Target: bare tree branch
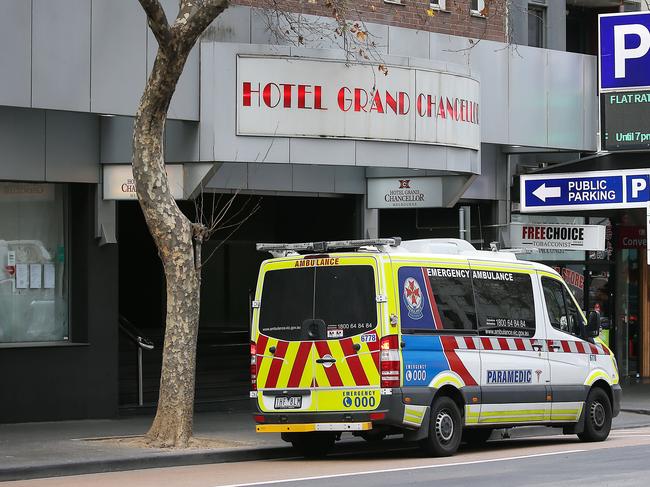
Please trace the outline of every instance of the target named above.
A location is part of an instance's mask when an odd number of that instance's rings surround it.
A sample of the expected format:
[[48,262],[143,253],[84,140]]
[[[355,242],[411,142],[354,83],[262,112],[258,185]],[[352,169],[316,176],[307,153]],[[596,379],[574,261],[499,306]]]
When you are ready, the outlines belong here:
[[218,16],[229,6],[229,0],[181,0],[181,7],[177,18],[172,29],[179,48],[181,52],[188,52],[193,46],[198,38],[203,32],[213,21]]
[[[232,235],[261,208],[261,196],[254,203],[252,207],[248,209],[246,214],[237,222],[229,225],[221,226],[217,225],[212,232],[216,232],[221,230],[232,229],[215,247],[206,259],[202,260],[201,267],[208,263],[220,247],[229,240]],[[230,218],[226,221],[231,221],[235,216],[241,214],[248,206],[252,199],[250,195],[248,199],[241,207],[234,216]],[[226,205],[230,207],[239,193],[237,190],[230,198]]]
[[171,29],[168,22],[166,15],[159,0],[139,0],[148,18],[148,24],[158,43],[160,48],[164,50],[169,49],[171,43],[172,37]]

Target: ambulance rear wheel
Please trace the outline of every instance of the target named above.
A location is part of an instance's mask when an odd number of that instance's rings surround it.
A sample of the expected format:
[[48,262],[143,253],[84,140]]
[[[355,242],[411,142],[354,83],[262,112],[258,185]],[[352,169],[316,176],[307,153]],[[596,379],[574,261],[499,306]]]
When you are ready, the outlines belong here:
[[435,399],[431,407],[428,438],[421,441],[420,445],[427,454],[440,457],[453,455],[457,450],[460,444],[462,436],[462,420],[460,411],[455,401],[448,397],[443,396]]
[[466,443],[470,446],[475,447],[481,446],[487,442],[492,435],[493,429],[491,428],[470,428],[464,430],[462,436],[462,441]]
[[584,431],[577,436],[583,441],[590,442],[604,441],[608,436],[611,429],[612,417],[612,410],[611,403],[607,394],[603,389],[596,387],[590,391],[585,404],[584,419]]
[[321,432],[314,432],[312,433],[298,433],[292,434],[289,438],[290,441],[295,450],[302,456],[306,458],[320,458],[326,456],[328,452],[332,449],[336,439],[336,434]]

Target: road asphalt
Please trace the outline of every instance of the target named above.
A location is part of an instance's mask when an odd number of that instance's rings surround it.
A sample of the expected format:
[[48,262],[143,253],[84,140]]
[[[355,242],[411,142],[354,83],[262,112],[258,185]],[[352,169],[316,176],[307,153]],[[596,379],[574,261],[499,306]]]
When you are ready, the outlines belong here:
[[296,456],[279,459],[132,470],[9,482],[6,487],[110,487],[126,485],[136,487],[182,486],[187,487],[291,487],[303,485],[330,487],[376,487],[449,485],[454,486],[478,485],[483,486],[597,486],[646,486],[650,467],[647,460],[650,449],[650,427],[614,430],[606,442],[581,443],[576,436],[549,436],[490,441],[484,446],[472,448],[463,445],[455,456],[446,458],[430,458],[414,447],[397,448],[387,443],[382,450],[359,448],[344,452],[336,451],[323,460],[307,460]]
[[[218,443],[219,448],[201,448],[185,450],[168,450],[130,447],[114,442],[102,441],[107,438],[138,436],[144,434],[153,419],[147,415],[116,419],[10,424],[0,424],[0,481],[149,468],[287,458],[295,455],[290,447],[275,434],[256,434],[248,401],[233,404],[229,410],[216,412],[202,412],[195,415],[195,437],[208,439]],[[614,421],[615,430],[650,426],[650,384],[631,384],[624,386],[622,412]],[[515,428],[509,432],[513,438],[529,437],[562,433],[558,429],[542,427]],[[337,451],[353,451],[370,448],[363,440],[344,435],[344,440],[337,445]],[[392,440],[397,448],[405,446],[400,440]],[[496,431],[496,438],[502,432]]]

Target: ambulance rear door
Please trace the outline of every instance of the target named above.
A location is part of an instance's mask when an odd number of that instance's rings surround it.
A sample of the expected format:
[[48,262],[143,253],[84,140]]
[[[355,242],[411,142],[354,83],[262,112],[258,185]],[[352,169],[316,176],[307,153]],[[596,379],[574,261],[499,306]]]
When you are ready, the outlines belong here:
[[378,326],[382,303],[376,255],[333,254],[301,257],[289,260],[270,261],[263,270],[259,301],[257,353],[258,404],[263,412],[285,411],[289,413],[310,411],[373,410],[379,406],[379,345]]
[[313,329],[318,329],[318,339],[314,340],[313,366],[314,372],[313,392],[317,411],[355,411],[376,409],[380,402],[379,350],[379,325],[386,299],[381,284],[376,255],[357,255],[337,258],[335,265],[322,266],[318,265],[315,270]]
[[310,319],[313,314],[313,293],[314,267],[296,267],[294,259],[270,260],[263,264],[260,274],[253,317],[253,340],[256,344],[256,373],[258,393],[258,405],[263,412],[283,412],[290,413],[316,411],[311,389],[313,383],[313,342],[304,338],[301,326],[305,319]]

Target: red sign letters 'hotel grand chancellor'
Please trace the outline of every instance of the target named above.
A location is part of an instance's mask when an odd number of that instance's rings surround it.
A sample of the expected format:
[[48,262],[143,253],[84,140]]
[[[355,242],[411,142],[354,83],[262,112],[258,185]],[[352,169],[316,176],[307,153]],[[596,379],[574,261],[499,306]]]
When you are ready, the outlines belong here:
[[466,76],[416,68],[390,67],[387,76],[378,71],[376,66],[358,64],[346,65],[342,62],[276,57],[239,56],[237,61],[238,94],[237,117],[237,134],[300,137],[325,137],[382,140],[447,145],[480,150],[479,106],[479,81]]

